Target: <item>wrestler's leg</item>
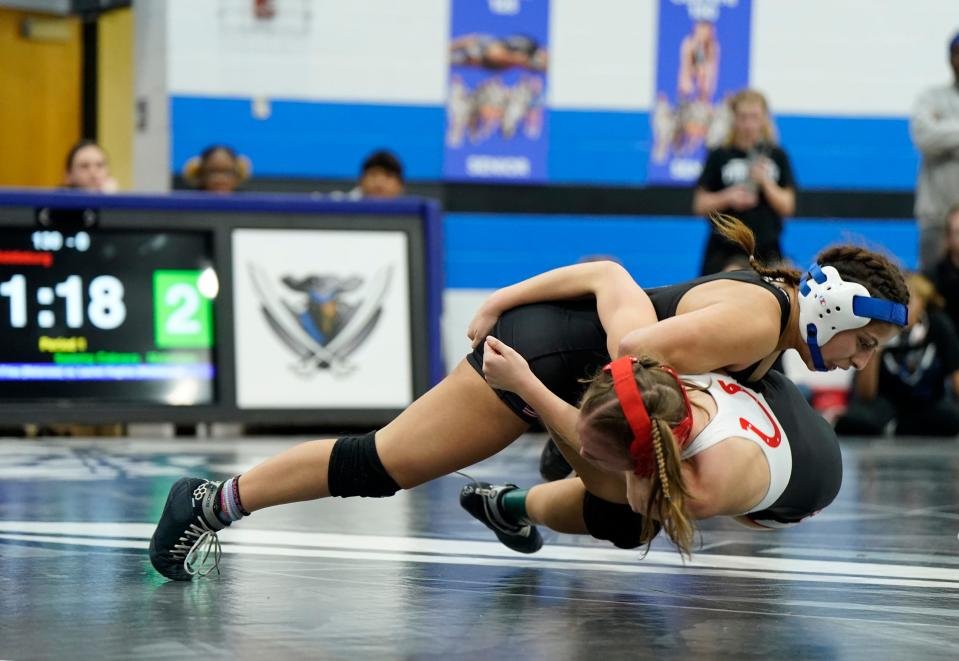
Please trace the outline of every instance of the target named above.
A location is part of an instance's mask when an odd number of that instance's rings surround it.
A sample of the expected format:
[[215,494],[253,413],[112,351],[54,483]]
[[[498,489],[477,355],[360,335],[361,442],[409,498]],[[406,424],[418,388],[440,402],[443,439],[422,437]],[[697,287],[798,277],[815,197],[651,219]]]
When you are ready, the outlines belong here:
[[[463,361],[440,383],[413,403],[390,423],[376,433],[375,448],[382,466],[400,488],[409,488],[459,469],[486,458],[504,448],[524,432],[528,426],[506,406],[473,368]],[[269,459],[242,475],[239,484],[243,505],[250,512],[269,506],[330,496],[328,476],[331,452],[336,440],[327,439],[304,443]]]
[[581,480],[575,477],[533,486],[528,490],[525,504],[528,520],[533,524],[546,526],[554,531],[571,534],[588,534],[583,517],[583,501],[586,490]]
[[527,424],[504,404],[476,371],[464,360],[450,375],[404,411],[394,421],[375,434],[306,442],[283,452],[241,475],[220,483],[194,478],[182,478],[172,486],[150,545],[150,559],[155,569],[171,580],[187,580],[210,571],[207,561],[212,557],[213,568],[219,563],[219,546],[212,555],[202,544],[215,544],[215,533],[249,513],[264,507],[331,496],[387,496],[478,461],[502,449],[526,430]]

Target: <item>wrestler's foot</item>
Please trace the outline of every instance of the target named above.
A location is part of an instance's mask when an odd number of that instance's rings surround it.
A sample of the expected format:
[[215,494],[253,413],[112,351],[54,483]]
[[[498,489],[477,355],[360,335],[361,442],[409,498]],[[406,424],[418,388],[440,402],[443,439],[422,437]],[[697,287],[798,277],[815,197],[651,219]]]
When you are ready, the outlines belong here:
[[525,524],[509,520],[512,518],[504,512],[501,506],[502,495],[519,488],[515,485],[493,485],[483,482],[475,482],[463,487],[460,496],[460,504],[464,509],[494,532],[502,543],[513,550],[522,553],[534,553],[542,547],[543,540],[536,526],[528,523]]
[[216,533],[230,524],[222,522],[213,509],[220,483],[195,478],[181,478],[171,488],[165,506],[149,546],[150,559],[154,569],[170,580],[187,581],[196,576],[204,576],[215,570],[219,573],[220,544]]

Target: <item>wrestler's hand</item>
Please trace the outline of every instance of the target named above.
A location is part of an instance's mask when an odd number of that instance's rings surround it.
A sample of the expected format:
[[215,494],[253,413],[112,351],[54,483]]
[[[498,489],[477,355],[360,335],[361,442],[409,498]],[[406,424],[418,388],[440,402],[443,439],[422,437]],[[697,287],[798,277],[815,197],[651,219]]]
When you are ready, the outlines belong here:
[[519,353],[501,341],[489,335],[486,339],[484,355],[483,370],[486,379],[490,386],[497,389],[510,391],[523,396],[523,392],[537,381],[527,362]]
[[467,336],[471,341],[471,348],[474,349],[489,335],[496,323],[500,315],[499,311],[495,307],[488,299],[480,308],[468,326],[467,332]]

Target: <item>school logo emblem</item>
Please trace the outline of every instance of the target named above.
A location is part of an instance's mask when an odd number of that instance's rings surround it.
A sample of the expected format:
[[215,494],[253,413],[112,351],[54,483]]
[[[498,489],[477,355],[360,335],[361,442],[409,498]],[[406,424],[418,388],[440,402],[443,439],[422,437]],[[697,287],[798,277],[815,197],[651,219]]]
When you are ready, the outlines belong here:
[[275,335],[296,357],[293,367],[300,373],[308,375],[328,370],[338,373],[348,373],[356,367],[349,358],[366,340],[374,330],[383,312],[383,303],[392,278],[392,266],[381,268],[371,276],[345,275],[328,273],[286,274],[277,279],[272,278],[259,266],[249,262],[248,271],[265,320]]

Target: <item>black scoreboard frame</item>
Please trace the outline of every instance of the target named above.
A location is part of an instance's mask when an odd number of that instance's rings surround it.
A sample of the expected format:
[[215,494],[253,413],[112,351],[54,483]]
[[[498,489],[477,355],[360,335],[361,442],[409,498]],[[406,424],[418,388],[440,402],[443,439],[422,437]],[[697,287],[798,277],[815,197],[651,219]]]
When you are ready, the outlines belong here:
[[162,195],[101,195],[66,191],[36,192],[0,190],[0,228],[57,229],[66,232],[108,230],[195,232],[208,235],[221,290],[214,303],[214,404],[204,405],[179,405],[67,399],[26,401],[0,400],[0,416],[6,424],[169,422],[180,424],[220,422],[330,426],[376,426],[391,420],[402,409],[382,408],[324,408],[319,401],[316,407],[271,409],[240,408],[237,403],[236,348],[233,319],[232,234],[238,229],[401,231],[408,237],[408,247],[412,391],[415,399],[444,375],[439,334],[443,281],[442,224],[439,206],[432,200],[409,198],[386,201],[337,201],[293,195],[236,194],[227,196],[193,193]]

